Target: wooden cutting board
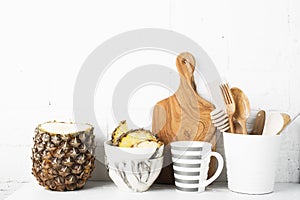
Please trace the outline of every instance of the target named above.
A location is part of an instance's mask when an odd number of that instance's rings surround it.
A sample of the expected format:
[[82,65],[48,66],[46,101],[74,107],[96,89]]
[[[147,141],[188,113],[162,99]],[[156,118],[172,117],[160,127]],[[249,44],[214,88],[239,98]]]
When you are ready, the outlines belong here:
[[[176,60],[176,64],[180,77],[180,84],[178,89],[172,96],[157,103],[154,108],[153,112],[152,131],[164,142],[166,147],[165,156],[170,158],[170,148],[168,144],[173,141],[182,141],[186,140],[193,141],[206,141],[213,144],[213,150],[215,150],[216,137],[215,136],[215,129],[210,118],[210,113],[214,108],[213,104],[198,95],[194,80],[195,60],[192,54],[186,52],[179,54]],[[174,179],[173,170],[171,164],[166,167],[165,166],[156,182],[160,183],[174,184]],[[210,176],[215,170],[215,160],[213,159],[210,166]]]

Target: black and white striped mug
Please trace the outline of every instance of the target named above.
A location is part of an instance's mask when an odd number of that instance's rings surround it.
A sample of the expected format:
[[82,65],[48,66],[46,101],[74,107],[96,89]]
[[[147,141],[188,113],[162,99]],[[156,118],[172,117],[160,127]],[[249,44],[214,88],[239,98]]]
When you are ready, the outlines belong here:
[[[175,181],[176,190],[186,192],[203,192],[206,186],[210,184],[217,179],[217,178],[221,173],[223,168],[224,162],[222,157],[219,153],[211,151],[212,144],[207,142],[193,141],[177,141],[171,143],[171,150]],[[208,180],[207,177],[209,166],[211,156],[215,156],[218,161],[218,167],[214,175]]]

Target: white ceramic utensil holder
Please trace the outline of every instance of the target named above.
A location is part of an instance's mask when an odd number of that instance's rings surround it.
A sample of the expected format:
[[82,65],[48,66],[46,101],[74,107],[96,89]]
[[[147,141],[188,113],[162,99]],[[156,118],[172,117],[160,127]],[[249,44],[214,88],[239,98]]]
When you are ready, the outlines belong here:
[[249,194],[263,194],[270,193],[273,191],[275,180],[275,175],[278,157],[280,148],[281,136],[276,135],[274,136],[250,135],[246,135],[227,133],[223,133],[224,139],[225,156],[227,169],[228,187],[231,191]]

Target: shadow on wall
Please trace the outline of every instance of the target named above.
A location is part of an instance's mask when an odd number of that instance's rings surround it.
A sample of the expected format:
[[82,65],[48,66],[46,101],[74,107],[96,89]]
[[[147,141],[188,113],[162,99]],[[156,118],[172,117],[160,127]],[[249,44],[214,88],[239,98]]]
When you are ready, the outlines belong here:
[[227,172],[226,163],[224,147],[223,135],[217,130],[216,134],[217,138],[216,151],[221,154],[224,159],[224,167],[221,174],[216,180],[218,182],[222,182],[227,181],[227,177],[226,170]]
[[283,135],[281,146],[280,153],[277,170],[276,179],[277,182],[290,182],[299,183],[300,181],[300,118],[299,118],[288,128],[282,133],[282,137]]
[[[95,164],[95,168],[93,172],[92,176],[90,180],[104,180],[106,181],[111,180],[108,175],[107,170],[105,164],[102,163],[98,160],[96,160]],[[97,148],[103,148],[103,146],[99,147]],[[104,149],[103,150],[104,152]]]

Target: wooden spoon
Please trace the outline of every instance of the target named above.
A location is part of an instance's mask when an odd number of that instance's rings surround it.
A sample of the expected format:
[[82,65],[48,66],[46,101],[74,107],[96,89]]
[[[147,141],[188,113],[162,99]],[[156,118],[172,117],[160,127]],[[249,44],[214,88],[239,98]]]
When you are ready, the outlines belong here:
[[255,121],[253,128],[253,130],[251,132],[252,135],[262,135],[265,123],[265,111],[263,110],[261,110],[257,113]]
[[[281,134],[284,130],[288,128],[300,115],[300,113],[299,113],[292,119],[291,120],[291,121],[286,124],[281,131],[280,130],[278,134],[277,132],[277,135]],[[285,122],[286,118],[285,120],[284,118],[284,124]]]
[[236,129],[236,133],[243,134],[247,134],[246,123],[248,116],[249,118],[250,112],[250,104],[248,99],[241,89],[234,87],[230,89],[230,90],[233,96],[235,102],[236,108],[234,115],[234,117],[236,121],[240,127]]
[[276,134],[279,135],[291,121],[291,119],[289,115],[285,113],[281,113],[281,115],[283,119],[284,123],[282,129]]

